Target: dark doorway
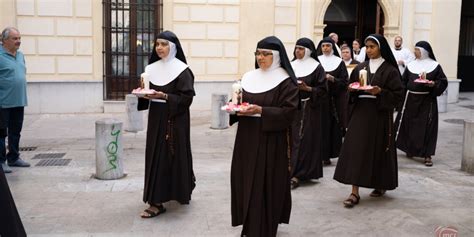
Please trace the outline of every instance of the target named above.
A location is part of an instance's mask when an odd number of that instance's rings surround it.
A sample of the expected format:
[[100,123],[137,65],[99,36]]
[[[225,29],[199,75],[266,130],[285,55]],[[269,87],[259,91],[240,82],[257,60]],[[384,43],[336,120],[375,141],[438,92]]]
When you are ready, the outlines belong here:
[[383,34],[384,14],[382,9],[377,0],[332,0],[325,14],[324,23],[326,26],[324,30],[324,36],[328,36],[332,32],[338,33],[339,39],[339,46],[345,42],[351,47],[352,45],[352,41],[356,38],[363,40],[367,36],[370,34],[375,33]]
[[474,65],[474,1],[470,0],[462,0],[461,20],[460,35],[459,45],[458,62],[458,66],[457,77],[462,80],[460,86],[460,91],[474,91],[474,74],[472,71],[472,65]]

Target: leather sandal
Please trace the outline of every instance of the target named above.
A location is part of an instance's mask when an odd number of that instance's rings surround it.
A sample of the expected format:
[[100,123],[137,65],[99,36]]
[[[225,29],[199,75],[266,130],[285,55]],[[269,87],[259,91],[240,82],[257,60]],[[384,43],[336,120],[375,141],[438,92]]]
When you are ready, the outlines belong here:
[[[152,218],[157,216],[166,212],[166,208],[164,208],[164,206],[160,204],[161,205],[150,205],[150,207],[149,208],[144,210],[144,211],[140,216],[143,218]],[[154,207],[158,210],[156,211],[155,211],[150,208]]]
[[426,157],[424,161],[425,166],[429,167],[433,166],[433,161],[432,163],[431,157]]
[[299,181],[296,179],[291,179],[290,183],[291,181],[291,189],[297,189],[295,188],[299,187]]
[[378,189],[374,189],[370,194],[371,197],[379,197],[383,196],[386,192],[386,190]]
[[349,208],[351,208],[358,204],[360,200],[360,196],[356,194],[352,193],[351,193],[349,197],[345,200],[343,201],[344,207]]

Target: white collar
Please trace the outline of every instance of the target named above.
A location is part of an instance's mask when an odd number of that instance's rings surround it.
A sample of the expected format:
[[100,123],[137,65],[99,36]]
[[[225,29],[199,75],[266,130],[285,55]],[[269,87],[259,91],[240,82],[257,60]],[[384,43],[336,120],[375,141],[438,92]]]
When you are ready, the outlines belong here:
[[268,91],[276,87],[283,81],[288,78],[289,78],[289,74],[281,67],[271,70],[263,70],[260,68],[250,71],[244,74],[241,81],[242,88],[246,91],[252,93],[260,93]]
[[352,61],[352,59],[348,59],[350,60],[345,61],[347,60],[343,60],[346,66],[347,66],[348,64],[349,66]]
[[342,60],[341,58],[336,56],[332,54],[329,56],[325,56],[327,55],[323,54],[319,56],[318,57],[318,58],[321,64],[326,72],[334,71],[340,64]]
[[415,74],[419,74],[423,72],[428,73],[429,73],[436,69],[436,67],[440,64],[437,62],[430,58],[425,58],[427,59],[417,59],[411,62],[407,65],[408,70],[411,72]]
[[296,77],[304,77],[310,74],[315,71],[315,70],[319,64],[314,58],[310,57],[312,51],[306,48],[305,49],[305,54],[303,58],[304,59],[297,59],[291,62],[292,67],[295,73]]
[[382,64],[385,60],[384,58],[380,56],[379,58],[374,59],[370,59],[369,61],[369,65],[370,73],[375,74],[377,70]]
[[429,52],[423,48],[421,47],[414,47],[419,49],[421,54],[420,59],[416,59],[407,65],[407,67],[411,73],[419,74],[423,72],[428,73],[432,72],[439,64],[438,62],[434,60],[429,57]]
[[176,58],[167,59],[167,61],[163,60],[159,60],[153,63],[146,66],[145,69],[145,73],[149,74],[149,79],[152,84],[159,86],[167,85],[168,84],[179,76],[188,66],[188,65]]

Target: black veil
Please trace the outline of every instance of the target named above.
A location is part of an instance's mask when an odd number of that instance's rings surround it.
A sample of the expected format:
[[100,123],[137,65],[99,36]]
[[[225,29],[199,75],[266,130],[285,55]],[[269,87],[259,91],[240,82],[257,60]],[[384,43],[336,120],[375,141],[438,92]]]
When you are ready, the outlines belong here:
[[[294,72],[288,57],[284,46],[280,39],[274,36],[269,36],[265,38],[258,42],[257,47],[257,48],[264,49],[274,50],[279,51],[280,57],[280,65],[288,74],[295,85],[297,84],[297,79]],[[255,68],[257,69],[259,68],[256,58],[255,61]]]
[[164,39],[174,43],[176,46],[176,50],[177,50],[176,54],[176,58],[183,62],[183,63],[187,64],[186,58],[185,56],[179,40],[175,34],[173,32],[169,31],[163,31],[155,38],[154,45],[152,49],[151,55],[149,59],[149,63],[147,64],[151,64],[161,59],[156,52],[155,47],[156,49],[156,40],[159,39]]

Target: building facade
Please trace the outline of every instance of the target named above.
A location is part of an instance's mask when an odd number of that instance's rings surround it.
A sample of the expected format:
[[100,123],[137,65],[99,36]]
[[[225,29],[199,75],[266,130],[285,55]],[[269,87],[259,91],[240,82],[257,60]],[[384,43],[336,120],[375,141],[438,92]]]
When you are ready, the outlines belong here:
[[[188,63],[195,74],[196,97],[192,109],[210,109],[211,94],[217,92],[230,92],[230,84],[246,72],[254,67],[254,53],[257,41],[268,35],[275,35],[283,41],[290,56],[297,38],[310,37],[317,43],[325,34],[325,17],[332,0],[165,0],[161,1],[123,0],[94,1],[90,0],[0,0],[0,27],[13,26],[18,28],[22,35],[22,45],[20,49],[26,54],[29,104],[26,113],[71,113],[124,111],[123,101],[118,97],[111,99],[107,93],[110,89],[110,82],[106,82],[107,69],[113,61],[107,61],[108,34],[104,34],[107,22],[113,17],[104,11],[107,3],[129,12],[122,16],[122,22],[136,21],[130,9],[137,7],[143,2],[151,2],[157,6],[155,28],[174,31],[180,39],[188,59]],[[404,37],[404,46],[412,49],[415,43],[420,40],[426,40],[431,43],[438,59],[450,81],[449,102],[456,102],[459,82],[457,78],[457,66],[461,9],[462,0],[374,0],[381,10],[383,19],[383,33],[392,44],[396,34]],[[122,71],[122,80],[131,80],[133,86],[146,62],[142,59],[127,61],[119,61],[126,67],[131,61],[136,60],[132,75],[128,75]],[[142,50],[146,49],[141,58],[151,49],[149,43],[145,48],[140,38],[133,38],[132,46],[139,45]],[[447,44],[455,50],[447,50]],[[123,37],[115,41],[122,42]],[[135,49],[133,55],[139,55]],[[131,31],[137,27],[130,27]]]

